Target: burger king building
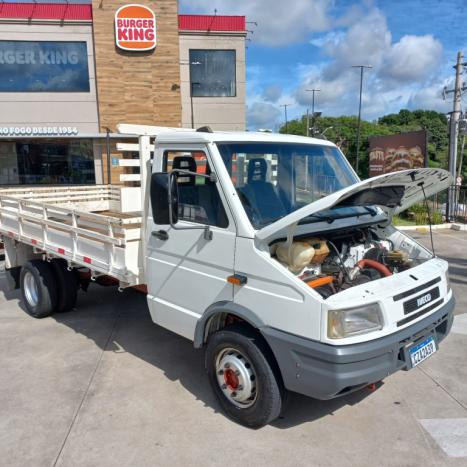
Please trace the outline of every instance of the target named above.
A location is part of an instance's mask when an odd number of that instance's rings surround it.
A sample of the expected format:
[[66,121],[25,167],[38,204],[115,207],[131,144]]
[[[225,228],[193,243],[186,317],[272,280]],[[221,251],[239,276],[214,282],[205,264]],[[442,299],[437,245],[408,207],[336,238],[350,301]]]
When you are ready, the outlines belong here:
[[132,138],[115,137],[116,125],[121,122],[175,127],[210,126],[214,129],[241,130],[245,128],[245,16],[178,15],[177,0],[141,1],[137,5],[115,0],[78,0],[66,3],[49,0],[51,3],[0,3],[0,185],[121,183],[123,169],[119,163],[119,144]]

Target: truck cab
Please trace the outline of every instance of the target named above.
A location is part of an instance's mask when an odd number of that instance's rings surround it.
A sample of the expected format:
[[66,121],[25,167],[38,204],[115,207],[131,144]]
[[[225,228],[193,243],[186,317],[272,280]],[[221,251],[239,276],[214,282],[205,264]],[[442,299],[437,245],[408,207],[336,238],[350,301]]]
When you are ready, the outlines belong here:
[[157,136],[150,185],[150,207],[146,228],[146,272],[149,308],[153,321],[193,341],[195,347],[206,349],[206,367],[211,384],[223,408],[232,418],[249,426],[261,426],[278,417],[286,389],[319,399],[339,397],[379,381],[398,370],[409,370],[431,355],[451,329],[454,301],[447,277],[447,263],[390,224],[393,215],[449,186],[450,174],[440,169],[407,170],[360,181],[341,151],[331,142],[294,136],[257,133],[216,133],[205,131],[167,132]]

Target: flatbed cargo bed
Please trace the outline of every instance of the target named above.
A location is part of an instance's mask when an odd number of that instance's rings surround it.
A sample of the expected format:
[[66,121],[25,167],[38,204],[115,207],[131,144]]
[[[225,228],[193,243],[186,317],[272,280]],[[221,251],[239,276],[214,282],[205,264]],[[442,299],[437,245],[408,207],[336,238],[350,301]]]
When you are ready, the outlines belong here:
[[142,283],[141,244],[142,219],[140,211],[121,212],[122,201],[121,192],[125,187],[113,185],[93,185],[87,186],[44,187],[11,188],[0,190],[0,232],[3,236],[32,246],[37,253],[43,252],[48,258],[57,257],[66,259],[71,267],[85,267],[90,269],[93,276],[108,275],[118,280],[122,287],[137,285]]

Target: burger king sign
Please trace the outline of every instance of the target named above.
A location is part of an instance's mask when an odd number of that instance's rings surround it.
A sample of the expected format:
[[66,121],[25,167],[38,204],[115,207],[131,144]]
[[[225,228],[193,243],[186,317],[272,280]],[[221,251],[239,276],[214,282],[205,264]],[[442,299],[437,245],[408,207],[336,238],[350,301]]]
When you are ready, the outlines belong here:
[[132,51],[147,51],[156,48],[156,20],[154,12],[149,8],[143,5],[134,4],[130,4],[121,7],[116,11],[115,18],[115,35],[117,47],[123,50]]

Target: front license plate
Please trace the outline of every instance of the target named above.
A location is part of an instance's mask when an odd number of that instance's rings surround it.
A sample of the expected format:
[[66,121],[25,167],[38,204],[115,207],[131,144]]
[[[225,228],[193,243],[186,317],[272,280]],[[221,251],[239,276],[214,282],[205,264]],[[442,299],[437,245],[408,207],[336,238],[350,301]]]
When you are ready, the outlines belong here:
[[411,361],[412,367],[415,367],[436,352],[436,345],[432,335],[418,344],[409,349],[409,353]]

